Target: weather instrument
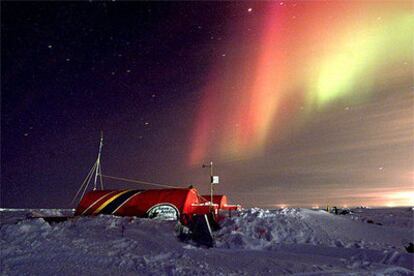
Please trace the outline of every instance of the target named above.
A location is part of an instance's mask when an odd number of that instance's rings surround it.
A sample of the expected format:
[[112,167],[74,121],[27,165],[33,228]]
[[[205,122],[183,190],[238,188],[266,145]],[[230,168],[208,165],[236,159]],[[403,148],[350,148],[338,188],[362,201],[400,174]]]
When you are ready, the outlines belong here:
[[213,211],[214,209],[213,202],[214,185],[219,183],[219,176],[214,176],[213,171],[213,165],[214,167],[212,160],[209,165],[204,164],[203,163],[202,168],[210,168],[210,210]]

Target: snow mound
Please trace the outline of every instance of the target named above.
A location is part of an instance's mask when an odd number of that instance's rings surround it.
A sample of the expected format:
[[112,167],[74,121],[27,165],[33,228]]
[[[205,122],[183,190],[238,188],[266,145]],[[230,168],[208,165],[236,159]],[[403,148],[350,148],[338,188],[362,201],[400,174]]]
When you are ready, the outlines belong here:
[[351,218],[358,221],[380,225],[404,228],[414,229],[414,209],[411,207],[407,207],[405,208],[386,208],[366,209],[358,208],[353,210],[353,214],[349,216],[351,216]]
[[[9,219],[0,221],[0,270],[2,275],[213,275],[272,275],[293,274],[318,275],[322,274],[387,275],[413,275],[413,254],[405,253],[403,245],[412,239],[412,228],[407,228],[365,223],[354,220],[349,216],[337,216],[321,211],[302,209],[291,209],[267,210],[255,208],[241,211],[221,222],[222,229],[215,233],[216,247],[209,249],[179,242],[175,232],[175,222],[125,217],[118,217],[102,215],[95,217],[76,217],[61,223],[49,223],[41,218],[26,218],[40,210],[0,211],[0,215]],[[48,214],[66,213],[63,211],[43,210]],[[396,210],[396,216],[402,215]]]
[[2,223],[15,223],[23,219],[34,218],[38,217],[51,216],[73,216],[74,212],[74,209],[18,209],[0,208],[0,219]]
[[[183,243],[179,242],[175,235],[175,222],[123,217],[117,217],[101,215],[96,217],[78,217],[62,223],[54,223],[50,224],[41,218],[21,220],[17,223],[1,225],[0,254],[2,275],[19,275],[23,274],[38,275],[76,274],[85,275],[122,275],[126,274],[153,275],[196,275],[201,267],[209,267],[202,258],[195,260],[187,254]],[[216,272],[220,274],[219,268]]]
[[380,249],[378,248],[394,249],[404,252],[404,247],[412,238],[412,232],[411,228],[392,228],[392,232],[379,225],[360,223],[352,219],[348,216],[341,216],[330,214],[324,211],[316,210],[288,208],[273,210],[268,210],[256,208],[252,208],[240,212],[236,215],[226,219],[221,222],[222,229],[216,235],[218,248],[223,248],[246,249],[269,249],[276,248],[281,244],[299,244],[322,245],[332,247],[359,248]]
[[224,220],[221,224],[221,229],[217,234],[217,246],[223,248],[233,248],[256,249],[260,249],[268,247],[274,244],[287,243],[307,243],[316,244],[320,243],[312,228],[306,221],[308,217],[306,213],[298,209],[291,209],[289,208],[277,210],[265,210],[257,208],[253,208],[247,210],[241,211],[238,216],[234,216]]

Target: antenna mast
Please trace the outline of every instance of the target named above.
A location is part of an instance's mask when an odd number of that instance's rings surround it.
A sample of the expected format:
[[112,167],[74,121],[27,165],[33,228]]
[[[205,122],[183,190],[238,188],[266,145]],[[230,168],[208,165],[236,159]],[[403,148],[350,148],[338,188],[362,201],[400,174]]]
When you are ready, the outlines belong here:
[[100,162],[103,145],[103,133],[101,130],[101,135],[98,154],[96,162],[94,164],[90,170],[87,176],[81,185],[81,186],[74,197],[73,198],[71,202],[71,204],[73,204],[80,194],[82,192],[80,199],[82,199],[89,186],[92,179],[94,173],[95,173],[93,190],[97,190],[97,182],[98,176],[99,174],[100,186],[102,190],[104,189],[103,184],[103,177],[101,169],[101,162]]
[[213,162],[211,161],[209,165],[202,164],[202,168],[210,168],[210,212],[213,212],[214,210],[214,199],[213,195],[214,191],[214,185],[219,183],[219,178],[218,176],[214,176],[213,171]]
[[99,174],[100,185],[102,190],[103,190],[103,183],[101,167],[101,161],[100,163],[102,149],[103,147],[103,131],[101,131],[101,136],[100,141],[98,154],[96,164],[95,174],[94,181],[94,185],[93,190],[96,190],[97,188],[97,180]]

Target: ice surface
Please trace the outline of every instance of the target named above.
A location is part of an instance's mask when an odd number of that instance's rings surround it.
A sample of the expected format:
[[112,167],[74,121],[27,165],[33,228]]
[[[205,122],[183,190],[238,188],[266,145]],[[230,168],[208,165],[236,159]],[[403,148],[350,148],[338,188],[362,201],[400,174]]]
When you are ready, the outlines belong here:
[[127,274],[140,275],[278,275],[283,274],[318,275],[322,274],[413,275],[413,255],[405,251],[404,246],[413,241],[413,212],[412,208],[372,209],[355,209],[352,215],[339,216],[316,210],[300,209],[289,209],[267,210],[255,208],[241,211],[221,221],[222,229],[215,233],[216,247],[208,249],[180,242],[175,235],[175,222],[133,218],[106,216],[74,218],[62,223],[47,223],[43,218],[32,218],[41,215],[62,215],[71,214],[71,210],[1,210],[0,243],[1,275],[123,275]]

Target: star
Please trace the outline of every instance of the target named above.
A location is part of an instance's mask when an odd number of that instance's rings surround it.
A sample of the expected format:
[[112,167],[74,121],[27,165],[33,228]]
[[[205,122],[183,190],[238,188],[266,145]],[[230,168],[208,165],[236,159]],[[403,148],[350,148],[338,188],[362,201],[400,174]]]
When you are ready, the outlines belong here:
[[253,11],[253,9],[252,8],[248,8],[248,11],[249,13]]

